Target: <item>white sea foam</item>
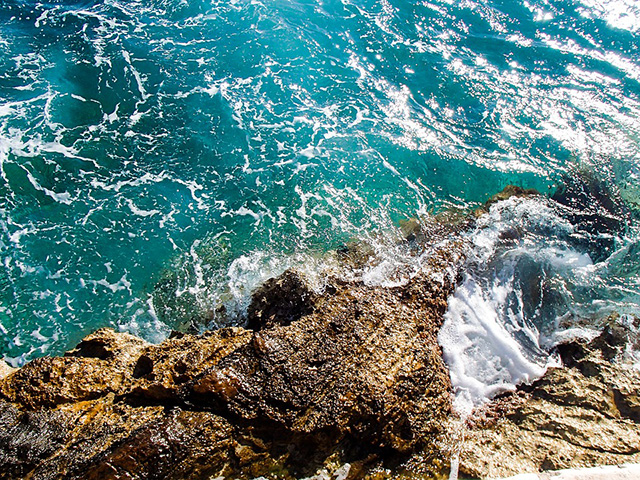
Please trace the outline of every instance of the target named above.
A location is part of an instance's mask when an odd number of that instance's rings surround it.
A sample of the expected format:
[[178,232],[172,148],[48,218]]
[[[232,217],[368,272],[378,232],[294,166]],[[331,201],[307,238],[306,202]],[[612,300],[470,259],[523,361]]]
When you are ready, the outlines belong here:
[[156,209],[150,210],[146,210],[136,207],[131,199],[126,199],[127,203],[131,212],[135,215],[143,217],[147,217],[161,214],[162,212],[161,211]]
[[155,310],[151,295],[149,296],[144,306],[140,305],[134,312],[129,319],[123,322],[118,326],[120,331],[127,332],[145,339],[154,343],[158,343],[166,339],[171,332],[171,328],[166,324],[159,320]]
[[108,290],[112,293],[125,290],[131,293],[131,284],[127,277],[126,273],[116,282],[110,282],[105,278],[97,280],[84,280],[85,284],[92,285],[95,293],[98,293],[98,287],[102,287]]
[[507,329],[501,316],[501,308],[509,291],[503,286],[496,285],[487,293],[469,275],[449,300],[449,306],[439,338],[450,373],[452,383],[456,391],[454,407],[461,413],[470,413],[471,409],[502,391],[513,389],[517,384],[533,380],[543,374],[546,366],[551,360],[545,363],[533,361],[524,354],[521,345]]
[[302,252],[294,255],[275,254],[260,250],[239,257],[232,262],[227,270],[224,289],[230,294],[225,304],[229,312],[241,315],[245,313],[249,305],[253,291],[267,279],[277,277],[288,269],[294,269],[304,275],[311,288],[318,291],[322,290],[324,284],[323,273],[329,266],[323,258],[315,257],[307,253]]
[[574,314],[583,318],[595,308],[593,298],[583,301],[577,293],[598,281],[597,270],[588,254],[575,250],[570,240],[576,235],[571,224],[557,215],[551,206],[543,198],[523,199],[513,198],[492,206],[489,214],[481,217],[476,228],[469,236],[471,246],[463,280],[449,300],[449,307],[439,337],[455,391],[455,406],[463,415],[502,391],[514,389],[520,383],[527,383],[541,376],[549,365],[557,365],[558,359],[552,354],[552,349],[560,340],[577,337],[592,337],[593,330],[570,323]]

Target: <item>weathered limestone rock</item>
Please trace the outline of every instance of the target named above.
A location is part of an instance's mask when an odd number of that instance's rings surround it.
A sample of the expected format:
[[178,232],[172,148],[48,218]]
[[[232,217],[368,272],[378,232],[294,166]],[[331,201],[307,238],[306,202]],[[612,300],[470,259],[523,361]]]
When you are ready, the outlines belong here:
[[461,458],[461,473],[476,478],[505,477],[519,473],[640,462],[640,413],[638,401],[640,390],[640,372],[622,360],[622,347],[626,340],[621,326],[606,328],[602,334],[590,343],[574,342],[559,346],[559,350],[565,367],[549,369],[543,377],[529,386],[523,386],[516,393],[503,396],[478,411],[471,420],[462,449]]
[[253,334],[250,342],[211,368],[185,391],[190,401],[203,406],[213,399],[225,404],[233,413],[244,418],[266,418],[296,432],[310,433],[324,429],[335,429],[340,434],[351,433],[373,444],[404,451],[428,440],[429,434],[439,431],[433,413],[447,414],[449,410],[449,380],[434,333],[446,308],[446,297],[442,297],[441,286],[431,284],[425,279],[415,279],[422,284],[414,289],[374,289],[350,284],[336,285],[334,294],[326,297],[318,304],[317,311],[286,327],[276,327]]
[[255,293],[250,311],[250,329],[226,328],[200,335],[176,334],[159,345],[150,345],[134,337],[103,329],[89,336],[64,357],[37,359],[0,381],[0,478],[64,479],[156,478],[160,479],[239,478],[297,478],[314,474],[319,470],[348,472],[350,478],[380,478],[388,465],[402,465],[410,473],[412,462],[405,462],[413,452],[421,452],[419,471],[432,477],[445,473],[448,458],[440,451],[440,440],[450,412],[450,380],[436,339],[448,298],[454,287],[456,268],[461,262],[460,246],[452,243],[433,254],[423,272],[405,286],[394,288],[371,287],[358,282],[329,279],[323,296],[313,294],[302,276],[292,271],[270,281]]
[[32,409],[40,407],[52,407],[57,405],[95,399],[110,393],[118,394],[125,391],[132,366],[141,352],[149,344],[128,334],[118,334],[108,329],[101,329],[83,340],[76,349],[68,353],[66,357],[46,357],[37,359],[29,363],[0,383],[0,394],[9,401],[21,404]]

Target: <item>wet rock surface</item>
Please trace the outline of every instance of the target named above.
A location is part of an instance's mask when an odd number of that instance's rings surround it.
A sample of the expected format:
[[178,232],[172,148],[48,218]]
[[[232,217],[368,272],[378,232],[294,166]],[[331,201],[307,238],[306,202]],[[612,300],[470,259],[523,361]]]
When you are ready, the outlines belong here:
[[501,201],[514,197],[522,198],[534,196],[538,196],[542,198],[541,193],[534,189],[527,189],[514,185],[509,185],[501,191],[495,194],[488,200],[487,200],[483,206],[474,212],[475,216],[478,216],[488,212],[491,206]]
[[[185,479],[254,478],[281,479],[314,477],[323,479],[448,478],[450,458],[459,452],[461,478],[485,478],[556,469],[640,461],[640,373],[624,361],[625,348],[639,342],[613,318],[593,342],[568,342],[557,349],[565,367],[549,369],[544,377],[481,408],[465,425],[461,441],[451,405],[451,383],[436,337],[463,263],[465,247],[460,235],[496,202],[513,197],[538,196],[538,192],[509,186],[474,212],[445,211],[432,221],[412,219],[400,225],[399,243],[422,258],[420,270],[403,286],[383,287],[329,276],[320,291],[312,289],[302,273],[290,270],[266,282],[253,293],[245,328],[225,328],[198,335],[175,332],[163,343],[154,346],[130,335],[101,328],[62,357],[37,359],[18,370],[0,364],[0,479]],[[377,252],[364,242],[351,242],[335,253],[343,264],[356,270],[371,263]],[[564,193],[556,202],[563,209],[582,196]]]
[[544,376],[529,386],[521,386],[516,393],[507,394],[478,410],[469,422],[461,452],[460,469],[463,478],[490,478],[505,477],[521,473],[640,462],[640,395],[640,372],[623,359],[623,348],[628,342],[629,331],[619,325],[612,324],[591,342],[577,341],[560,345],[558,349],[565,367],[550,368]]
[[278,325],[286,326],[306,315],[311,314],[318,297],[308,286],[304,279],[296,271],[289,270],[279,277],[268,280],[253,293],[251,303],[248,310],[247,328],[253,330],[259,330],[271,328]]
[[[359,283],[329,278],[323,295],[313,294],[300,274],[290,271],[266,283],[254,296],[248,328],[227,328],[200,335],[178,334],[158,345],[151,345],[129,335],[102,329],[86,338],[64,357],[38,359],[0,380],[0,478],[65,479],[154,478],[162,479],[235,478],[301,478],[323,470],[347,478],[384,478],[389,467],[434,477],[446,473],[448,459],[439,446],[451,411],[449,378],[436,338],[455,279],[455,266],[461,263],[460,247],[452,244],[433,254],[422,272],[405,286],[393,288],[372,287]],[[408,463],[413,452],[422,452],[420,465]]]

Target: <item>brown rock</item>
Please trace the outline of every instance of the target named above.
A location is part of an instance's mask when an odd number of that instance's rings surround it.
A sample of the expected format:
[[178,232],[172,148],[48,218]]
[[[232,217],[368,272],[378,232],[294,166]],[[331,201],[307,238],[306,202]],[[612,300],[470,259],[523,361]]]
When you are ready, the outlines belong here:
[[112,393],[120,394],[128,389],[132,366],[141,352],[149,344],[128,334],[117,334],[109,329],[101,329],[87,337],[73,350],[64,357],[53,358],[47,357],[34,360],[0,383],[0,395],[9,401],[18,403],[27,408],[50,407],[66,403],[80,402],[97,398]]
[[492,205],[501,201],[506,200],[512,197],[517,197],[540,196],[540,192],[534,189],[525,189],[521,187],[513,185],[507,185],[503,190],[494,195],[482,206],[474,211],[473,214],[476,218],[487,213]]
[[520,473],[636,462],[640,461],[640,430],[637,399],[640,392],[640,372],[612,353],[619,344],[620,336],[612,334],[610,328],[606,330],[591,343],[575,342],[562,346],[560,350],[566,367],[549,369],[543,377],[529,386],[523,386],[515,393],[496,400],[478,411],[471,420],[461,454],[461,473],[482,478],[508,476]]
[[130,385],[130,389],[127,395],[133,402],[136,398],[142,401],[147,402],[152,400],[158,402],[181,403],[181,392],[187,384],[200,377],[206,370],[220,361],[251,340],[251,332],[240,328],[225,328],[198,336],[194,335],[181,335],[167,340],[161,344],[144,349],[131,370],[132,379]]
[[[149,345],[136,338],[104,329],[92,334],[64,357],[37,359],[0,381],[0,478],[60,479],[151,478],[165,479],[246,478],[285,478],[309,476],[323,469],[344,476],[353,468],[350,478],[374,477],[391,465],[430,476],[442,473],[447,463],[438,444],[451,409],[449,379],[436,338],[455,279],[455,266],[461,264],[460,245],[453,244],[434,252],[423,272],[402,288],[369,287],[361,283],[329,279],[324,296],[310,292],[303,277],[293,271],[267,282],[254,296],[251,310],[253,330],[229,327],[202,335],[177,334],[159,345]],[[420,452],[421,462],[406,461],[415,452]]]
[[295,432],[308,433],[329,428],[337,429],[340,434],[352,433],[375,444],[400,450],[408,450],[429,439],[428,434],[440,431],[437,422],[449,413],[449,380],[434,333],[440,324],[446,305],[443,289],[451,287],[416,279],[422,283],[413,296],[410,289],[376,289],[354,284],[335,284],[335,294],[326,296],[318,306],[317,311],[286,327],[277,327],[253,334],[252,341],[222,360],[189,388],[191,401],[198,403],[218,399],[237,415],[247,419],[267,418]]
[[132,359],[137,357],[142,349],[150,345],[141,339],[126,333],[117,333],[108,328],[102,328],[84,338],[74,349],[66,353],[65,356],[90,358],[107,359],[115,358],[118,364],[129,364]]

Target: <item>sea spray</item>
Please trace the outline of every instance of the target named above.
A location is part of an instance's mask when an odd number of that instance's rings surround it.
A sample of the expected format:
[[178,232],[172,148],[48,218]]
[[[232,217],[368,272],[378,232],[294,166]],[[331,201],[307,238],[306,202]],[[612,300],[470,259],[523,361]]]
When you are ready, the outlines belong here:
[[[601,326],[595,322],[589,323],[588,319],[601,318],[615,308],[598,301],[606,288],[608,298],[617,297],[616,309],[632,313],[636,312],[634,292],[605,282],[602,276],[604,270],[620,264],[616,259],[629,247],[620,247],[610,256],[595,264],[590,257],[599,253],[600,237],[612,237],[610,232],[592,232],[591,241],[581,225],[573,225],[563,215],[562,205],[538,195],[527,198],[512,198],[492,205],[489,211],[478,219],[477,225],[466,235],[469,241],[468,262],[459,285],[449,301],[449,307],[439,337],[455,390],[455,405],[459,412],[467,412],[504,390],[512,390],[520,383],[528,383],[541,376],[546,368],[559,363],[553,349],[561,341],[579,337],[592,338]],[[616,243],[626,245],[622,238]]]

